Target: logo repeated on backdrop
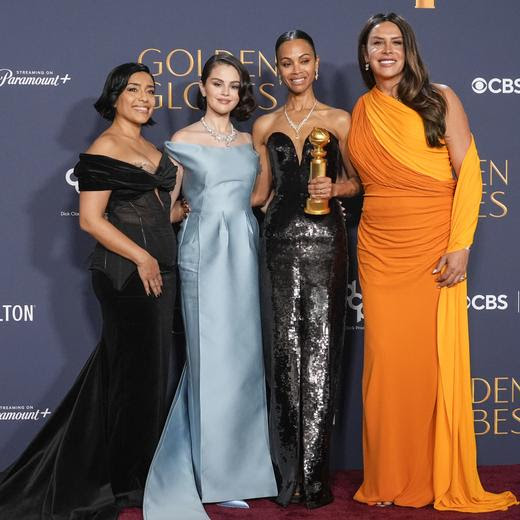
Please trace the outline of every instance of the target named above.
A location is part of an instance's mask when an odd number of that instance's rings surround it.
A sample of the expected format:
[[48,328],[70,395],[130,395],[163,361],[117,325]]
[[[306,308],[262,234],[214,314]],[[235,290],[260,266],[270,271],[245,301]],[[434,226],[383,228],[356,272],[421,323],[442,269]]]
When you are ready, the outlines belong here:
[[472,80],[471,86],[473,91],[478,94],[482,94],[486,93],[491,94],[520,94],[520,78],[499,78],[495,77],[490,79],[486,79],[481,77],[478,77]]
[[472,377],[472,384],[473,406],[475,429],[476,435],[520,435],[520,379],[509,376],[490,378]]
[[[201,76],[204,63],[213,53],[205,53],[200,49],[190,49],[177,48],[169,50],[154,48],[146,48],[138,56],[137,61],[148,66],[156,81],[157,89],[155,109],[166,108],[171,110],[196,109],[196,98],[198,82]],[[256,86],[260,109],[266,111],[274,109],[278,103],[274,92],[276,76],[275,58],[267,58],[265,53],[259,50],[242,49],[235,53],[222,49],[215,49],[214,54],[226,53],[235,55],[244,65],[250,73],[252,82]]]
[[468,309],[479,311],[503,311],[508,309],[508,296],[505,294],[501,294],[497,295],[493,294],[477,294],[470,296],[468,295],[467,299],[467,303]]
[[364,319],[362,295],[358,290],[357,285],[357,280],[355,279],[350,283],[348,285],[348,290],[347,301],[349,309],[355,312],[351,313],[348,313],[348,317],[347,330],[364,330]]
[[30,322],[34,322],[35,318],[35,313],[36,305],[32,304],[2,304],[0,307],[0,323],[4,324],[11,323],[17,323],[21,322],[25,323]]
[[46,419],[52,412],[47,408],[44,410],[35,407],[31,405],[0,405],[0,421],[38,421],[41,419]]
[[[74,173],[74,168],[69,168],[66,172],[64,176],[66,184],[74,188],[79,195],[79,181],[75,178]],[[79,217],[79,211],[76,209],[70,210],[66,209],[62,209],[59,213],[61,217]]]
[[481,205],[479,215],[480,218],[500,219],[506,217],[508,213],[508,201],[507,192],[509,187],[510,173],[510,163],[509,159],[503,159],[499,160],[493,159],[481,159],[481,169],[483,185],[483,189]]
[[61,74],[57,74],[51,70],[14,70],[7,68],[2,68],[0,71],[0,87],[19,86],[49,86],[56,87],[63,86],[73,78],[67,73],[63,75]]

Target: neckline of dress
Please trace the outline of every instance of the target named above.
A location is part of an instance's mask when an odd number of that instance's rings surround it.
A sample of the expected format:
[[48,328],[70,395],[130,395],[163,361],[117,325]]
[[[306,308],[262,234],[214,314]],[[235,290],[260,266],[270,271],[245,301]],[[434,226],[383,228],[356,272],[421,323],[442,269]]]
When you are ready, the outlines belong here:
[[[297,160],[299,169],[303,164],[305,147],[307,142],[311,142],[309,140],[312,131],[306,136],[303,142],[302,153],[301,158],[298,154],[298,150],[293,140],[290,136],[283,132],[279,131],[273,131],[269,136],[266,141],[267,143],[274,134],[280,134],[284,136],[291,142],[293,150]],[[336,142],[338,139],[334,133],[329,130],[327,130],[331,136],[335,138]]]
[[209,145],[197,143],[191,143],[180,141],[166,141],[165,144],[176,145],[184,145],[204,147],[204,148],[219,149],[230,150],[228,149],[238,148],[246,146],[253,148],[252,143],[245,143],[229,146],[230,147],[224,146],[219,146]]
[[166,152],[164,151],[159,162],[155,168],[154,172],[152,173],[142,167],[138,166],[134,164],[123,160],[117,159],[107,155],[101,154],[82,153],[80,156],[96,157],[109,160],[115,162],[131,167],[135,169],[143,172],[151,176],[155,176],[159,170],[162,164],[164,156],[167,156]]

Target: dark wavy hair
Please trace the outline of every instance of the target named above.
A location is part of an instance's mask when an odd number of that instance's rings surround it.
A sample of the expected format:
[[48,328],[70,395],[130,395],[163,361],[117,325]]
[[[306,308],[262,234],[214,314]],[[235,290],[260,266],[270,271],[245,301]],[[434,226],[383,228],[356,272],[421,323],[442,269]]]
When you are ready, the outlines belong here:
[[[119,96],[127,86],[129,79],[134,73],[143,72],[149,74],[155,86],[155,81],[148,67],[139,63],[130,62],[119,65],[110,71],[105,82],[102,93],[93,106],[103,118],[113,122],[116,114],[115,104]],[[152,125],[156,123],[151,117],[144,125]]]
[[310,35],[304,31],[299,29],[293,29],[295,30],[290,30],[283,33],[277,38],[275,45],[275,53],[277,57],[279,47],[284,43],[288,41],[294,41],[292,40],[302,39],[308,42],[312,48],[315,57],[317,56],[314,42]]
[[[236,107],[232,111],[230,115],[238,121],[244,121],[248,119],[257,107],[257,103],[254,96],[249,73],[240,61],[235,57],[226,53],[212,55],[206,62],[203,68],[201,78],[202,84],[205,84],[214,67],[218,65],[226,65],[234,67],[237,71],[240,79],[239,96],[239,101]],[[196,104],[200,110],[205,111],[207,107],[207,102],[200,89],[198,90]]]
[[405,54],[405,62],[402,77],[398,85],[397,92],[398,97],[403,103],[419,113],[423,121],[427,143],[432,147],[443,147],[443,141],[446,130],[446,120],[447,104],[443,96],[435,86],[431,84],[426,68],[421,59],[413,29],[403,17],[392,12],[387,14],[377,13],[369,19],[360,34],[358,42],[358,60],[362,78],[369,89],[375,86],[375,80],[371,69],[365,71],[365,55],[369,34],[375,26],[384,22],[390,22],[396,25],[400,30],[402,35]]

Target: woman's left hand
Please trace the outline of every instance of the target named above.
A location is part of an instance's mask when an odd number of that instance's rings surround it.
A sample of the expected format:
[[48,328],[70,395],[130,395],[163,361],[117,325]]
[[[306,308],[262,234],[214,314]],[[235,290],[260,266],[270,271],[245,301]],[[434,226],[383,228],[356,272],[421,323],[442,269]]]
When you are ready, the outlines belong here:
[[432,274],[442,273],[435,279],[438,283],[438,287],[450,287],[466,279],[466,276],[469,253],[469,249],[463,249],[451,252],[442,256]]
[[308,190],[311,198],[316,199],[327,200],[335,196],[334,193],[334,186],[330,177],[325,176],[321,177],[317,177],[311,180],[308,185]]

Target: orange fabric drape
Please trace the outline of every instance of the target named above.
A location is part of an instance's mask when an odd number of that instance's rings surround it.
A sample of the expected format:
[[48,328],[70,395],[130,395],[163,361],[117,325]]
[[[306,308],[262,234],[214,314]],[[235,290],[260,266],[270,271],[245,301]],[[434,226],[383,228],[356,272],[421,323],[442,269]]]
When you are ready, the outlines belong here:
[[[466,281],[451,288],[435,289],[431,271],[441,255],[471,245],[477,222],[482,186],[479,160],[473,137],[455,183],[446,147],[432,148],[427,145],[422,119],[414,110],[374,88],[360,99],[354,110],[348,145],[351,157],[365,186],[365,199],[359,239],[359,266],[364,302],[367,294],[365,318],[364,432],[365,480],[355,499],[370,503],[379,500],[391,500],[404,505],[420,506],[433,501],[435,509],[474,512],[501,510],[518,503],[512,493],[489,494],[482,488],[477,471],[470,382],[469,342],[466,299]],[[373,434],[377,425],[372,415],[380,414],[378,407],[386,399],[397,411],[399,404],[384,394],[400,391],[377,384],[379,348],[394,353],[404,352],[398,332],[391,334],[392,323],[385,323],[386,308],[390,307],[390,297],[399,298],[400,294],[424,307],[426,315],[432,309],[431,323],[420,314],[410,328],[425,327],[423,337],[430,336],[436,355],[436,388],[432,388],[433,398],[423,404],[434,407],[433,414],[424,413],[424,421],[431,420],[431,429],[423,429],[411,419],[407,432],[434,436],[424,446],[431,446],[431,482],[424,476],[411,484],[402,483],[402,495],[375,474],[386,470],[374,460],[374,446],[383,454],[395,445],[385,443],[384,434]],[[395,368],[400,371],[408,361],[404,355]],[[411,489],[421,481],[432,490]],[[407,414],[421,414],[420,410],[408,409]],[[414,347],[421,331],[415,331]],[[406,286],[413,286],[414,290],[406,294]],[[394,301],[397,308],[407,302]],[[401,478],[396,470],[396,482]]]

